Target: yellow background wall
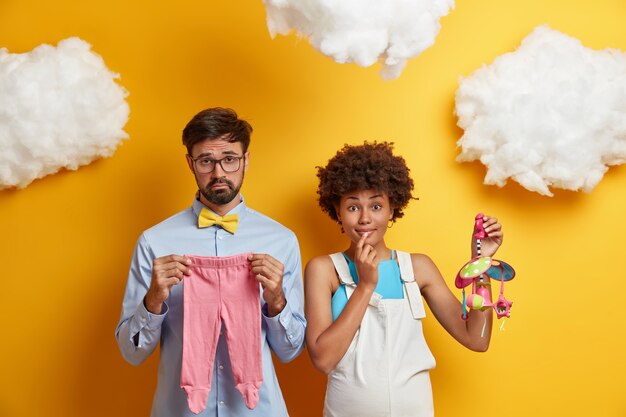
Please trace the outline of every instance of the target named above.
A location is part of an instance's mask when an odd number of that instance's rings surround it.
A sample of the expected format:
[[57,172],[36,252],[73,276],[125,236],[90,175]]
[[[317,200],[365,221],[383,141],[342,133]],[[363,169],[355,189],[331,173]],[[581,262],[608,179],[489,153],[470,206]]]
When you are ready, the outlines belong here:
[[[499,257],[512,263],[519,275],[505,290],[515,307],[503,333],[495,331],[488,354],[474,354],[457,345],[430,315],[425,325],[427,338],[439,364],[432,374],[438,417],[516,416],[626,416],[626,365],[624,241],[626,234],[626,167],[614,167],[591,194],[557,191],[554,198],[541,197],[512,183],[502,189],[482,185],[484,166],[455,163],[456,141],[462,134],[452,113],[458,78],[516,47],[536,25],[546,23],[596,49],[611,47],[626,50],[626,3],[622,0],[457,0],[457,8],[444,20],[434,47],[410,62],[399,80],[384,82],[377,69],[337,64],[294,36],[269,40],[262,0],[158,2],[141,1],[7,0],[0,2],[0,44],[16,54],[75,35],[89,41],[130,92],[131,117],[126,129],[130,137],[112,158],[37,181],[25,189],[0,191],[0,316],[0,416],[145,416],[149,413],[156,376],[157,354],[138,369],[122,361],[114,339],[131,253],[141,231],[191,204],[195,186],[186,166],[179,133],[196,111],[214,105],[233,107],[254,126],[250,165],[243,192],[249,205],[292,228],[300,238],[303,260],[344,247],[338,228],[316,208],[314,166],[325,163],[343,143],[360,143],[363,139],[392,140],[410,165],[420,200],[413,203],[387,237],[391,246],[431,255],[452,287],[454,274],[469,257],[469,236],[476,211],[498,215],[507,233]],[[293,417],[321,416],[325,378],[313,369],[305,352],[293,363],[277,367],[288,406]]]

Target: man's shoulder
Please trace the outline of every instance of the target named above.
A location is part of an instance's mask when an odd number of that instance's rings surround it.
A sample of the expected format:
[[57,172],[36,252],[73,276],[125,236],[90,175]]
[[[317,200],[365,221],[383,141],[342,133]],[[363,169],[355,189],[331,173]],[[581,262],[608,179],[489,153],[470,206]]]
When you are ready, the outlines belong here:
[[249,207],[245,207],[246,213],[249,222],[254,222],[255,227],[262,227],[272,229],[272,233],[280,233],[291,236],[295,236],[292,230],[288,228],[272,218]]
[[189,207],[169,217],[155,225],[147,229],[143,233],[144,236],[156,236],[173,232],[195,225],[194,220],[194,216],[191,207]]

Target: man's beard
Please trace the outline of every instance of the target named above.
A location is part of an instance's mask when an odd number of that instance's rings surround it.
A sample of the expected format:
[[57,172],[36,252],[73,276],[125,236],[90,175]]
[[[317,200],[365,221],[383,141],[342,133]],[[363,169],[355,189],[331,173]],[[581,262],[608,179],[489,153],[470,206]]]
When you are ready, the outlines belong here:
[[[224,205],[230,203],[239,193],[243,179],[240,185],[237,188],[234,183],[229,180],[225,178],[217,178],[209,183],[201,192],[207,201],[213,204],[220,205]],[[211,187],[216,184],[225,184],[229,187],[226,189],[212,190]]]

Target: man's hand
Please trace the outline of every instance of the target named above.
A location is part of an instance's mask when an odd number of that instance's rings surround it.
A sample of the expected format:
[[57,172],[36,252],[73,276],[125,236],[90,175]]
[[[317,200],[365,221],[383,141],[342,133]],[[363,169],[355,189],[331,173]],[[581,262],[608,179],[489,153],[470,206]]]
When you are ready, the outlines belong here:
[[163,304],[169,295],[171,287],[179,283],[185,275],[190,275],[190,271],[188,267],[192,262],[187,258],[182,256],[172,254],[167,256],[156,258],[153,262],[152,274],[150,287],[144,299],[144,303],[147,310],[153,314],[161,314]]
[[268,308],[268,316],[273,317],[280,313],[286,305],[286,299],[282,288],[284,269],[284,265],[269,255],[265,254],[251,254],[248,259],[251,261],[251,270],[258,282],[260,282],[263,288],[263,297],[267,304]]

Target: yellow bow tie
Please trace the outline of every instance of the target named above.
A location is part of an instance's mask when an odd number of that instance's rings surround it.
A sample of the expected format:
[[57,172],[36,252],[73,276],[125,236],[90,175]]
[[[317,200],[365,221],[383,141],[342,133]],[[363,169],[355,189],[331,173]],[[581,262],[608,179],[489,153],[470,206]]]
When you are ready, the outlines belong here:
[[203,207],[198,218],[198,227],[203,228],[208,227],[213,225],[217,225],[221,227],[225,230],[232,234],[236,232],[238,225],[238,214],[231,214],[223,216],[219,216],[215,214],[211,211]]

